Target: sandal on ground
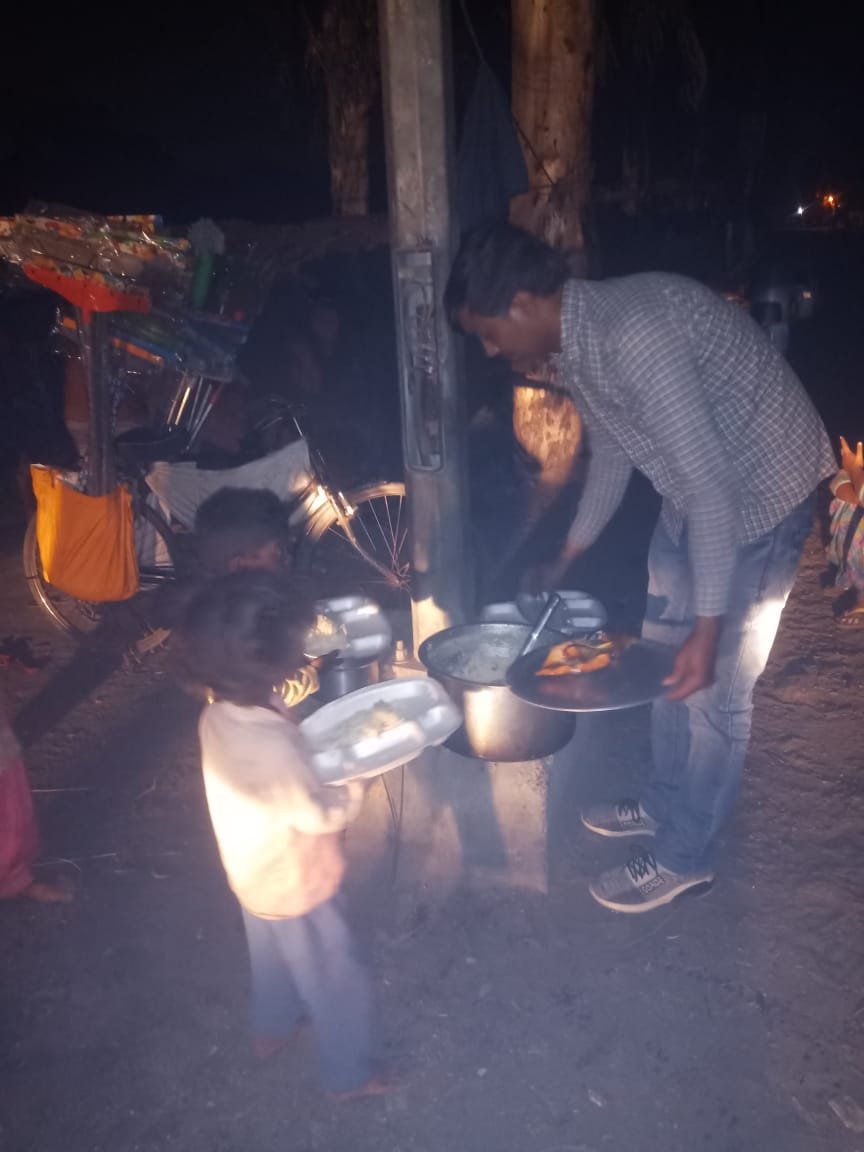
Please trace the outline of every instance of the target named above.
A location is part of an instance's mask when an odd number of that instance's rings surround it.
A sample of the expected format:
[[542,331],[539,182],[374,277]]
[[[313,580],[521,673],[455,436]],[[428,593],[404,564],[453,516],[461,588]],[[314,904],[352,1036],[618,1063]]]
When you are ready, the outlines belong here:
[[848,587],[843,589],[833,602],[832,607],[833,615],[837,619],[858,608],[859,604],[857,589],[854,587]]
[[864,626],[864,605],[856,605],[856,606],[835,616],[835,621],[839,626],[849,628],[860,627]]

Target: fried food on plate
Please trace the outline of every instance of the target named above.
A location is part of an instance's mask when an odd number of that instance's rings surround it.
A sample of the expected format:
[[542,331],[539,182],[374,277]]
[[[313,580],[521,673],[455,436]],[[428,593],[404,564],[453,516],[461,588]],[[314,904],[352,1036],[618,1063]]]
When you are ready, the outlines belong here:
[[611,639],[605,636],[602,640],[588,644],[572,641],[560,643],[551,648],[536,675],[546,677],[584,674],[598,671],[612,665],[629,642],[627,638]]

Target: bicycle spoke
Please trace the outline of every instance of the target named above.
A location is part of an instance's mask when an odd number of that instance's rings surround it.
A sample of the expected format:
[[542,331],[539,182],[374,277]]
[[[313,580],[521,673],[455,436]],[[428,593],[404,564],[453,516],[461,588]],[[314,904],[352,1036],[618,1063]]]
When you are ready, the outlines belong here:
[[[385,547],[388,553],[388,558],[392,565],[395,559],[395,555],[392,545],[388,546],[387,538],[384,527],[375,508],[370,506],[370,509],[375,519],[380,534]],[[385,497],[384,499],[385,507],[388,512],[388,523],[389,521],[389,506]],[[371,541],[371,534],[367,533]]]
[[390,524],[393,553],[392,551],[394,566],[398,566],[401,553],[401,547],[402,541],[399,535],[399,528],[401,520],[402,502],[402,498],[398,497],[398,508],[395,527],[393,527],[389,501],[387,505],[388,513],[388,521]]
[[[392,541],[392,527],[391,529],[390,542],[388,545],[388,539],[383,525],[375,507],[370,502],[370,510],[374,518],[392,566],[395,562],[395,553]],[[387,514],[388,524],[391,523],[389,508],[388,498],[384,497],[384,503]],[[367,535],[369,535],[371,543],[371,534],[367,531]]]
[[[390,507],[389,498],[385,497],[384,499],[389,529],[389,537],[386,537],[383,526],[381,526],[381,531],[388,549],[390,562],[394,570],[398,572],[399,564],[400,547],[398,537],[393,528],[393,522]],[[401,515],[401,497],[399,497],[400,507],[400,517]]]
[[[383,548],[391,565],[397,567],[400,550],[407,536],[407,529],[400,539],[393,528],[393,520],[387,496],[383,498],[387,515],[387,527],[376,508],[371,502],[352,519],[352,526],[357,536],[359,528],[366,541],[360,544],[372,555],[378,556]],[[337,537],[350,551],[355,550],[350,539],[341,527],[334,525],[329,530],[330,534]],[[368,524],[363,514],[367,509],[376,523],[374,525],[381,540],[376,538],[372,525]],[[401,521],[401,497],[400,499],[400,511],[397,521],[397,526]]]
[[409,526],[403,510],[404,493],[391,490],[356,494],[353,513],[343,526],[333,522],[326,528],[317,545],[313,545],[313,566],[321,575],[321,586],[333,595],[338,592],[361,591],[384,604],[396,596],[403,607],[410,580],[410,560],[406,553],[408,548]]
[[[369,543],[371,549],[374,553],[376,549],[375,543],[369,530],[363,518],[362,513],[359,513],[356,520],[363,529]],[[375,518],[377,524],[383,536],[383,531],[374,508],[371,508],[372,514]]]
[[[395,539],[399,540],[399,530],[401,523],[403,504],[404,502],[401,496],[399,498],[397,520],[394,536]],[[407,528],[405,534],[402,538],[398,546],[397,555],[401,554],[401,544],[407,537]]]

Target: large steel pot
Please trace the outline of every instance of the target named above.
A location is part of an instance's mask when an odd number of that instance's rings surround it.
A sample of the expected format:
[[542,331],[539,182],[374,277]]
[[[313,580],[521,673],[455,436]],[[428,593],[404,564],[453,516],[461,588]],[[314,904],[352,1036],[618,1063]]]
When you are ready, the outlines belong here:
[[[432,677],[439,681],[464,714],[464,724],[447,742],[447,746],[460,754],[494,762],[521,762],[548,756],[562,748],[572,738],[577,718],[571,714],[538,708],[516,697],[507,686],[505,680],[507,669],[519,654],[530,632],[530,627],[509,623],[480,623],[447,629],[427,639],[420,647],[419,657]],[[538,646],[555,644],[565,638],[559,633],[547,630],[539,637]]]
[[318,700],[323,703],[331,702],[359,689],[379,682],[380,676],[379,660],[359,661],[350,659],[335,660],[319,672],[319,690],[317,694]]

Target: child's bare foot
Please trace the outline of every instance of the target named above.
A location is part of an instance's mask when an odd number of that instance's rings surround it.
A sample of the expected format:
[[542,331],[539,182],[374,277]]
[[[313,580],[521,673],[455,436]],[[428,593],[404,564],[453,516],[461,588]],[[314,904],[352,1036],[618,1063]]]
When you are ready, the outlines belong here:
[[20,896],[40,903],[71,903],[74,899],[74,893],[68,888],[58,885],[54,885],[40,881],[33,881],[30,885],[21,891]]
[[338,1093],[328,1093],[328,1098],[332,1101],[338,1103],[369,1097],[383,1096],[395,1091],[398,1085],[391,1080],[384,1076],[376,1076],[357,1088],[349,1091]]

